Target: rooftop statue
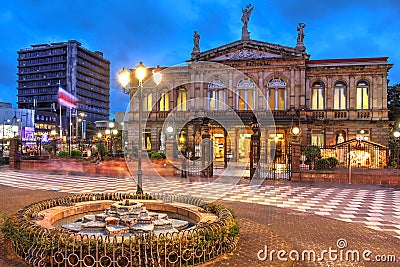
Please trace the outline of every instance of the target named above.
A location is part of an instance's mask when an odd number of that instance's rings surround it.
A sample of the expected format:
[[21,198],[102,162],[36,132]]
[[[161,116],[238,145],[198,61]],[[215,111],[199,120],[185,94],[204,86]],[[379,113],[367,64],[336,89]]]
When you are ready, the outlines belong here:
[[297,38],[297,42],[299,43],[303,43],[304,39],[304,35],[305,37],[303,29],[307,26],[306,25],[305,23],[299,23],[297,27],[298,36]]
[[196,32],[198,31],[194,31],[193,38],[193,42],[194,44],[193,49],[191,54],[192,58],[193,59],[197,58],[200,53],[199,40],[200,42],[200,35]]
[[248,30],[248,23],[250,19],[251,14],[254,8],[255,7],[250,4],[249,4],[245,7],[247,8],[242,8],[242,16],[241,20],[243,24],[242,31],[242,38],[243,40],[247,40],[250,39],[250,33]]
[[200,35],[196,32],[198,31],[194,31],[193,42],[194,42],[194,46],[193,50],[195,51],[200,50],[199,45]]

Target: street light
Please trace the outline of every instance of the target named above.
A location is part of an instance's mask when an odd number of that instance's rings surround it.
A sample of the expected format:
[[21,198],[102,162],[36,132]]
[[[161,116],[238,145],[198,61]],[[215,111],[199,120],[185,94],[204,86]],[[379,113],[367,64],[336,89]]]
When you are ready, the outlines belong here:
[[52,129],[50,133],[52,137],[51,143],[52,141],[52,148],[54,149],[54,153],[56,156],[57,152],[57,147],[55,137],[57,133],[56,130],[53,129],[53,131]]
[[81,112],[80,111],[79,116],[82,117],[77,120],[82,123],[81,126],[81,140],[85,140],[86,139],[84,125],[86,121],[85,119],[84,121],[84,117],[88,116],[83,112]]
[[[138,140],[138,154],[137,175],[138,177],[136,194],[143,194],[142,183],[142,164],[141,160],[142,148],[142,122],[141,124],[142,116],[142,109],[143,101],[142,97],[143,85],[143,81],[147,73],[147,69],[142,62],[138,62],[140,63],[135,67],[135,75],[138,80],[138,85],[137,90],[139,101],[139,114],[138,127],[139,131]],[[130,73],[124,66],[123,69],[119,72],[118,76],[118,80],[124,91],[124,93],[130,94],[132,89],[135,88],[130,86],[131,81],[130,77]],[[157,86],[161,83],[162,75],[159,69],[158,65],[157,68],[153,70],[153,79]]]

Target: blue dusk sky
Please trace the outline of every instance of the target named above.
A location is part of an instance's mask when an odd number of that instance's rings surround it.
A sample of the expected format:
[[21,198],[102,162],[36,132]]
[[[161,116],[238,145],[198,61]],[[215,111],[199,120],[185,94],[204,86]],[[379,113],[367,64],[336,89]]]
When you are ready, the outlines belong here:
[[245,0],[202,0],[198,1],[180,0],[139,1],[105,0],[100,1],[66,0],[14,0],[0,2],[0,31],[3,38],[0,45],[0,101],[12,103],[16,108],[17,94],[17,51],[35,44],[78,40],[86,49],[103,51],[105,58],[111,62],[111,113],[126,110],[128,96],[123,94],[117,83],[116,75],[123,66],[134,67],[140,61],[151,68],[156,65],[169,66],[184,63],[190,56],[193,45],[193,31],[197,30],[200,35],[200,50],[204,51],[241,39],[241,8],[250,3],[254,5],[248,28],[251,33],[251,39],[294,47],[296,43],[297,33],[296,28],[299,21],[306,24],[304,42],[312,59],[371,57],[387,56],[394,66],[389,73],[390,84],[400,83],[400,0],[327,0],[323,1],[307,0]]

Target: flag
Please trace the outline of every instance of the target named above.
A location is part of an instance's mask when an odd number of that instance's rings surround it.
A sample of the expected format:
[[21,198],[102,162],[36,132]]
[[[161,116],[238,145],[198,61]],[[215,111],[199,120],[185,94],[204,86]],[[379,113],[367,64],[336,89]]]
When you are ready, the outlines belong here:
[[58,100],[59,104],[67,107],[71,109],[71,108],[75,108],[77,107],[76,102],[77,104],[77,98],[70,93],[68,92],[60,86],[59,85],[58,96]]

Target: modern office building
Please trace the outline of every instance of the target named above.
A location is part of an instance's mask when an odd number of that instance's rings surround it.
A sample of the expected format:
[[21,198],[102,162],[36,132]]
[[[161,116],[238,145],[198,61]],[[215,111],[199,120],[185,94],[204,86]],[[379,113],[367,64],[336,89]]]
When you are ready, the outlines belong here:
[[[107,120],[109,116],[110,104],[110,62],[103,57],[103,53],[98,51],[92,52],[82,46],[78,41],[70,40],[71,41],[56,43],[31,45],[31,47],[18,51],[18,107],[31,109],[35,110],[37,126],[46,125],[37,131],[49,131],[59,125],[59,107],[57,102],[59,85],[78,99],[77,110],[72,111],[73,114],[79,114],[83,112],[86,120],[90,121],[103,120]],[[68,130],[69,112],[65,107],[62,107],[63,129]]]

